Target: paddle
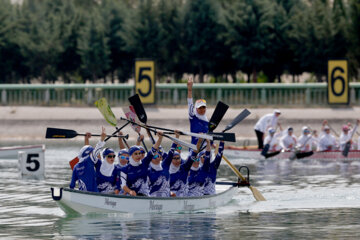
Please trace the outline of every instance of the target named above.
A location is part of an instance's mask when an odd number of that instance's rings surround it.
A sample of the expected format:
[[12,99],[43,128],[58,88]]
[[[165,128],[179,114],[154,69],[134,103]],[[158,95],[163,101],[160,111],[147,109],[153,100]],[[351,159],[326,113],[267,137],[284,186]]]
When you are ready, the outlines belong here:
[[[95,105],[101,113],[105,119],[109,124],[113,126],[117,129],[117,120],[111,108],[106,99],[107,98],[101,98],[95,102]],[[124,138],[123,140],[124,142],[128,148],[130,148],[128,144]]]
[[228,105],[220,101],[219,100],[214,111],[210,119],[208,127],[209,127],[209,132],[213,132],[217,127],[220,122],[224,116],[229,107]]
[[[230,161],[223,155],[222,157],[234,173],[243,181],[247,181]],[[252,191],[254,198],[258,201],[266,201],[266,200],[260,192],[254,187],[250,185],[250,182],[248,188]]]
[[[87,134],[80,134],[78,133],[74,130],[67,129],[53,128],[47,128],[46,134],[46,138],[55,138],[66,139],[73,138],[77,136],[84,136]],[[114,137],[125,138],[123,139],[128,139],[128,135],[123,136],[115,135],[107,135],[108,138]],[[99,134],[91,134],[91,136],[102,136]]]
[[307,152],[301,153],[299,149],[300,149],[304,146],[305,146],[308,141],[313,137],[310,135],[301,146],[296,148],[295,146],[294,151],[289,158],[291,160],[295,160],[295,158],[303,158],[311,155],[313,154],[312,150],[311,152]]
[[[133,107],[137,116],[140,121],[141,122],[146,125],[147,121],[147,116],[145,110],[138,94],[136,94],[132,96],[128,98],[128,99],[130,103]],[[146,129],[147,133],[151,140],[152,144],[155,144],[155,141],[149,129]]]
[[346,143],[346,144],[342,152],[342,155],[346,157],[347,157],[351,147],[351,141],[353,136],[356,131],[358,125],[356,123],[355,126],[351,133],[350,138]]
[[[79,161],[78,157],[77,157],[73,158],[73,159],[69,161],[69,164],[72,170],[73,170],[74,167]],[[116,134],[129,124],[130,123],[127,123],[125,124],[121,127],[116,129],[116,131],[112,133],[112,135],[111,136],[115,135]],[[104,139],[105,142],[111,138],[111,137],[108,137]]]
[[[130,111],[128,112],[127,113],[125,108],[123,108],[123,110],[125,114],[126,118],[134,122],[138,122],[136,120],[136,114],[134,109],[133,106],[130,105],[129,107]],[[140,133],[141,129],[142,128],[136,125],[132,124],[131,123],[132,129],[138,134],[139,138],[141,134]],[[141,141],[143,145],[146,152],[148,152],[148,150],[145,144],[143,138]]]
[[[226,126],[226,128],[222,131],[224,132],[229,130],[239,123],[249,115],[250,115],[250,112],[246,109],[244,109],[230,124]],[[235,174],[243,181],[247,181],[246,180],[231,162],[223,155],[222,157]],[[250,185],[250,182],[248,188],[252,191],[254,198],[258,201],[266,201],[266,200],[260,192],[254,187]]]
[[[198,150],[197,149],[196,145],[189,143],[186,142],[176,138],[174,138],[165,134],[163,134],[163,136],[168,138],[174,142],[180,145],[185,146],[194,150]],[[139,124],[137,123],[122,117],[121,116],[120,120],[123,120],[128,122],[139,126],[142,127],[148,131],[150,131],[156,133],[156,130],[150,128],[143,124]]]

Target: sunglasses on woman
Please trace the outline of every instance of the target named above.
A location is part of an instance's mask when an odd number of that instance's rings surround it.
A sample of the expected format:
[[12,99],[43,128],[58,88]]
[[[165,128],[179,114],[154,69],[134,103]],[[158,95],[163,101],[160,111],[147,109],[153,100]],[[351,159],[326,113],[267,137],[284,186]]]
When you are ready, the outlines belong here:
[[129,160],[129,157],[124,156],[120,156],[120,159],[124,159]]
[[107,155],[108,158],[115,158],[115,155]]

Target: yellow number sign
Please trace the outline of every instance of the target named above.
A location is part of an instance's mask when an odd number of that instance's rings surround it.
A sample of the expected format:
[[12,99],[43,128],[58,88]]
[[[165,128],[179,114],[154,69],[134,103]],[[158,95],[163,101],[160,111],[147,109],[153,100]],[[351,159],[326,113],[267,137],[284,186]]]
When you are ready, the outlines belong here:
[[331,104],[349,104],[349,93],[348,70],[348,65],[347,60],[329,60],[328,63],[328,103]]
[[142,102],[146,104],[151,104],[155,103],[155,65],[154,61],[148,60],[136,60],[135,65],[135,92],[139,95]]

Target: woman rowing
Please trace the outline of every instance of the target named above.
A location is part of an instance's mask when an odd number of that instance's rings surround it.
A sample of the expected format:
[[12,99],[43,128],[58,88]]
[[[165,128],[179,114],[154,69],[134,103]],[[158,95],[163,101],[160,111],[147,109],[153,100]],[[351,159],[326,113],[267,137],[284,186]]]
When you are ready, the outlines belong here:
[[359,123],[359,120],[357,120],[356,125],[354,128],[350,128],[352,127],[350,123],[347,124],[342,127],[342,132],[340,136],[339,143],[340,141],[340,150],[343,151],[345,147],[348,142],[352,145],[353,145],[352,138],[353,135],[356,130]]
[[[280,153],[281,148],[279,142],[278,137],[282,134],[280,133],[275,134],[276,130],[277,129],[271,128],[269,128],[268,131],[269,134],[265,137],[264,142],[265,146],[267,144],[269,144],[269,152],[265,154],[265,158],[273,157],[274,156]],[[280,129],[281,131],[281,126]]]
[[205,180],[208,174],[210,162],[210,142],[211,141],[207,140],[206,150],[199,153],[196,159],[191,166],[189,176],[187,180],[188,182],[188,191],[187,196],[203,196],[204,194],[204,186]]
[[313,138],[308,127],[306,126],[305,125],[302,129],[302,134],[299,138],[298,140],[296,149],[297,149],[296,157],[298,158],[302,158],[310,156],[313,154],[312,148],[313,144]]
[[[148,180],[150,196],[155,197],[170,197],[170,177],[169,170],[170,166],[174,153],[177,144],[173,143],[169,151],[163,161],[163,155],[158,151],[153,157],[150,164],[148,175]],[[179,138],[179,135],[177,131],[175,131],[176,135],[176,138]]]
[[286,133],[282,138],[281,137],[280,144],[283,150],[288,152],[293,150],[295,148],[297,140],[296,136],[293,135],[293,129],[292,127],[288,127],[287,131],[287,135]]
[[78,155],[79,161],[74,167],[71,182],[69,187],[73,190],[78,181],[79,190],[82,191],[98,192],[97,184],[96,179],[96,174],[94,166],[99,161],[98,156],[101,150],[105,144],[104,140],[106,136],[105,130],[106,129],[102,127],[101,139],[96,145],[94,149],[91,145],[86,145],[82,147]]
[[157,141],[152,148],[144,158],[142,158],[141,151],[139,147],[135,145],[130,148],[129,151],[130,158],[129,163],[126,167],[122,168],[120,172],[120,176],[121,186],[125,193],[134,196],[149,196],[149,188],[147,182],[147,178],[149,165],[153,157],[156,153],[161,143],[163,137],[162,132],[158,131],[157,133],[158,137]]
[[[189,153],[187,160],[183,163],[181,163],[181,158],[179,153],[175,151],[170,166],[169,172],[170,174],[170,186],[171,196],[174,196],[183,197],[187,195],[187,180],[189,171],[193,163],[196,158],[197,152],[196,150],[191,150]],[[197,149],[199,149],[202,141],[199,139],[197,143]]]
[[330,128],[327,124],[327,121],[325,121],[324,120],[322,130],[323,128],[323,134],[320,138],[318,146],[318,150],[321,151],[328,151],[333,150],[337,148],[337,143],[335,138],[330,132]]
[[217,171],[220,165],[222,159],[224,147],[224,141],[221,141],[219,145],[218,152],[215,157],[215,159],[211,162],[210,163],[209,169],[207,175],[206,179],[205,177],[204,191],[204,195],[211,195],[216,194],[215,186],[217,174]]

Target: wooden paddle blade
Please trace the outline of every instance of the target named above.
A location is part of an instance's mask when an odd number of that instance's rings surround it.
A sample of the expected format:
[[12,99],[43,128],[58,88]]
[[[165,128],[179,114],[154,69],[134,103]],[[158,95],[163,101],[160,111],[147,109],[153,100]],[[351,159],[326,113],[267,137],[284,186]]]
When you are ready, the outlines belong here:
[[46,138],[55,138],[66,139],[73,138],[79,135],[78,134],[76,131],[67,129],[51,128],[47,128],[46,134]]
[[248,116],[250,115],[250,111],[249,111],[246,109],[245,109],[238,115],[237,115],[235,119],[228,125],[226,127],[223,131],[224,132],[229,130],[239,123],[243,120]]
[[209,124],[209,132],[210,132],[214,131],[222,119],[229,107],[228,105],[220,101],[217,104],[212,116],[210,119]]
[[104,98],[98,99],[95,103],[96,106],[101,113],[109,124],[115,127],[116,127],[117,123],[117,122],[116,118],[109,105],[106,99]]
[[77,157],[76,157],[70,161],[69,160],[69,164],[72,170],[74,169],[75,165],[79,162],[79,158]]
[[249,186],[249,187],[253,194],[254,198],[258,201],[266,201],[266,200],[262,194],[257,190],[258,189],[252,186]]
[[209,132],[208,135],[211,135],[213,138],[213,140],[217,140],[231,142],[236,142],[236,138],[234,133],[217,133]]
[[145,110],[138,94],[136,94],[132,96],[128,98],[128,99],[130,103],[133,107],[138,118],[142,123],[146,124],[147,120],[147,116]]

